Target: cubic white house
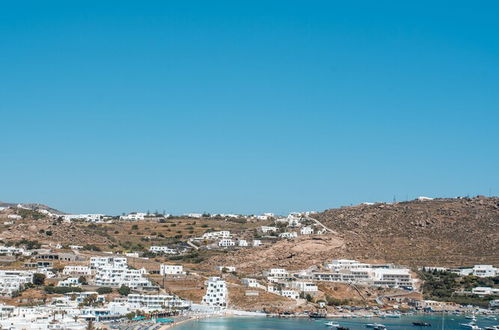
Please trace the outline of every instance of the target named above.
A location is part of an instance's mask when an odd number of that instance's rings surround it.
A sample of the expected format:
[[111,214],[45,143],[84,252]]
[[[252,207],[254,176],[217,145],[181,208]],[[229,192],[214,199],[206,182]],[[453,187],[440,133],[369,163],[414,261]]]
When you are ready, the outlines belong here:
[[164,276],[167,275],[180,275],[185,274],[183,270],[183,266],[181,265],[176,265],[162,264],[160,267],[160,275]]
[[227,289],[226,282],[218,277],[211,277],[205,282],[206,288],[206,293],[202,299],[202,303],[210,306],[226,308],[227,306],[228,291]]

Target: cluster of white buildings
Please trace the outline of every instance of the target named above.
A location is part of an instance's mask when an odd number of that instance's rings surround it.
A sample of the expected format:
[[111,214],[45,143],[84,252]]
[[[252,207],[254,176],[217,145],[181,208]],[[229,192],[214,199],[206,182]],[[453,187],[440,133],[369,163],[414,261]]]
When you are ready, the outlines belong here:
[[69,214],[65,215],[61,215],[60,217],[62,217],[64,221],[69,222],[77,220],[81,221],[94,222],[102,222],[104,219],[105,214]]
[[163,264],[161,265],[160,266],[160,275],[164,276],[169,275],[184,275],[185,273],[182,265],[177,265]]
[[370,286],[396,288],[401,288],[411,290],[415,288],[415,280],[412,276],[409,268],[397,267],[390,264],[384,265],[361,263],[355,260],[340,259],[342,260],[334,260],[325,266],[331,271],[325,272],[312,272],[311,275],[314,280],[319,281],[326,281],[359,284]]
[[450,268],[435,266],[429,266],[421,267],[420,270],[429,271],[449,272],[454,273],[460,276],[468,276],[470,275],[480,277],[492,277],[499,276],[499,268],[495,267],[492,265],[474,265],[473,267],[463,268]]
[[494,295],[499,295],[499,288],[483,287],[476,287],[471,290],[472,294],[481,295],[479,296]]
[[18,255],[29,256],[32,254],[31,252],[24,249],[24,248],[12,246],[2,246],[4,245],[0,246],[0,255],[7,255],[11,256]]
[[119,287],[123,285],[133,289],[143,289],[152,287],[151,282],[144,276],[148,273],[145,268],[137,269],[130,269],[127,263],[127,259],[123,257],[92,257],[90,263],[91,269],[95,269],[94,285],[105,287]]
[[130,221],[137,221],[144,220],[148,214],[147,213],[133,212],[123,216],[118,217],[121,219],[119,220]]
[[201,239],[211,240],[218,239],[227,239],[231,237],[231,235],[230,231],[215,231],[211,232],[207,232],[202,235]]
[[0,296],[10,297],[16,292],[24,288],[25,285],[33,282],[33,271],[11,270],[0,270]]
[[150,252],[156,253],[173,254],[177,254],[179,253],[178,250],[171,248],[170,248],[167,246],[151,246],[149,249]]
[[62,275],[83,276],[88,276],[92,275],[92,271],[91,271],[90,267],[82,265],[66,265],[63,269],[62,273],[64,274]]
[[499,276],[499,268],[497,268],[492,265],[475,265],[471,268],[467,268],[449,269],[449,271],[457,274],[461,276],[474,275],[472,276],[483,277],[492,277]]

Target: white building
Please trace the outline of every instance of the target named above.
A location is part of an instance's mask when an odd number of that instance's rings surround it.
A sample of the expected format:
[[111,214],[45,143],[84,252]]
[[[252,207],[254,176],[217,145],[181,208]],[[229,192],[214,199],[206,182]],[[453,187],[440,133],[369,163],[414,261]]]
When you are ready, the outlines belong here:
[[259,215],[255,217],[257,220],[261,220],[263,221],[271,219],[275,217],[274,213],[264,213],[261,215]]
[[59,281],[57,286],[64,287],[75,287],[80,286],[80,283],[76,277],[71,277],[64,280]]
[[265,286],[260,284],[256,279],[252,278],[245,278],[241,279],[242,284],[246,286],[251,288],[255,288],[266,289],[266,287]]
[[241,247],[248,247],[249,245],[249,244],[246,240],[242,239],[238,241],[238,246]]
[[216,231],[212,232],[207,232],[202,235],[202,239],[211,239],[230,238],[230,235],[231,237],[230,231]]
[[482,296],[489,295],[499,295],[499,289],[495,288],[487,287],[476,287],[472,289],[472,293],[478,295]]
[[97,269],[102,268],[108,266],[118,268],[127,268],[128,266],[127,262],[127,258],[121,257],[91,257],[90,260],[90,268],[93,269]]
[[369,264],[363,263],[358,262],[360,261],[345,259],[340,259],[336,260],[333,260],[330,264],[326,264],[326,267],[334,271],[345,270],[355,269],[360,268],[369,268],[370,266]]
[[479,277],[492,277],[499,276],[499,269],[491,265],[475,265],[472,271],[472,275]]
[[127,259],[120,257],[91,257],[91,268],[96,270],[94,281],[95,286],[119,287],[123,285],[127,286],[133,289],[143,288],[153,286],[145,276],[147,272],[144,268],[138,269],[129,269],[127,263]]
[[276,232],[278,231],[278,228],[273,226],[261,226],[260,228],[263,233]]
[[132,212],[124,216],[120,216],[120,220],[131,221],[137,221],[144,220],[147,215],[147,213]]
[[183,266],[181,265],[176,265],[162,264],[160,267],[160,273],[162,276],[169,275],[180,275],[185,274],[183,270]]
[[269,280],[272,279],[277,279],[275,280],[282,279],[287,279],[289,276],[289,274],[287,270],[285,269],[277,268],[273,268],[269,270],[264,272],[264,276],[266,276]]
[[185,308],[189,307],[189,303],[174,295],[166,294],[149,295],[143,294],[129,294],[127,298],[128,304],[133,306],[134,304],[137,309],[142,309],[144,308],[162,310],[172,308]]
[[235,242],[231,239],[221,239],[220,241],[219,239],[218,246],[221,247],[230,247],[235,246]]
[[297,237],[298,236],[296,232],[286,232],[279,234],[279,237],[282,238],[292,239]]
[[253,244],[252,242],[253,247],[258,247],[262,245],[262,241],[260,240],[257,239],[253,240]]
[[184,215],[185,217],[194,218],[202,218],[203,216],[203,214],[197,213],[189,213]]
[[66,221],[71,222],[69,221],[79,220],[91,222],[101,222],[104,216],[104,214],[70,214],[68,215],[62,215],[63,220]]
[[63,271],[63,275],[69,275],[88,276],[92,274],[92,273],[90,268],[86,266],[78,265],[68,265],[64,267]]
[[13,293],[18,291],[23,288],[28,283],[33,283],[33,274],[31,271],[9,270],[0,270],[0,296],[11,296]]
[[309,226],[305,226],[300,229],[300,234],[303,235],[309,235],[314,233],[314,229]]
[[466,276],[471,275],[479,277],[492,277],[499,276],[499,268],[497,268],[491,265],[474,265],[473,268],[459,268],[449,269],[450,272],[457,274],[460,276]]
[[146,268],[142,268],[137,270],[133,269],[123,268],[103,267],[105,268],[98,269],[95,276],[94,283],[96,286],[111,287],[119,287],[123,285],[130,287],[128,288],[136,289],[148,287],[151,287],[152,285],[148,279],[143,276],[147,274]]
[[175,249],[170,248],[166,246],[151,246],[149,249],[150,252],[158,253],[173,254],[178,254],[178,251]]
[[411,276],[410,270],[406,268],[396,268],[390,265],[386,265],[364,264],[354,260],[335,260],[327,266],[332,272],[312,272],[313,280],[363,284],[371,286],[397,288],[414,289],[415,280]]
[[205,282],[206,288],[206,293],[202,299],[202,303],[211,306],[221,307],[223,308],[227,307],[228,292],[227,287],[225,281],[217,277],[211,277]]
[[0,255],[11,255],[9,256],[16,255],[27,255],[25,256],[31,255],[31,252],[26,251],[25,249],[13,246],[0,246]]
[[301,292],[310,293],[314,293],[318,292],[318,288],[316,284],[311,282],[297,281],[292,281],[289,283],[289,287],[290,287],[297,290]]
[[297,291],[288,289],[282,289],[279,294],[285,297],[286,297],[297,300],[298,298],[299,300],[299,293]]
[[225,272],[223,271],[230,273],[236,272],[236,267],[234,266],[218,266],[217,269],[222,272]]

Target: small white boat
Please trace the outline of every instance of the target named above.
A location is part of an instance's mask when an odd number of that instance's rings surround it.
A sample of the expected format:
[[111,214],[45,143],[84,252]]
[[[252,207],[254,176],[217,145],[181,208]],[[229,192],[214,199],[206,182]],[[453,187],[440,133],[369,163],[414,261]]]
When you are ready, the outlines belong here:
[[467,329],[477,330],[481,330],[481,328],[477,325],[475,321],[471,321],[471,322],[464,324],[460,324],[462,328],[463,327]]
[[340,327],[340,324],[336,322],[330,321],[329,322],[325,322],[325,325],[329,327]]
[[386,326],[382,324],[377,323],[373,323],[371,324],[366,324],[367,329],[368,328],[372,328],[377,330],[381,330],[386,329]]

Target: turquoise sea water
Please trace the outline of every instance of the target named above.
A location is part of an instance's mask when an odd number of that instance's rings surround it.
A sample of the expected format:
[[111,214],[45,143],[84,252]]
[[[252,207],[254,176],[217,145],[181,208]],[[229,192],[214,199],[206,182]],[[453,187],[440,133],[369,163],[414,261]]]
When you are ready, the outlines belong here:
[[[325,322],[331,320],[337,322],[342,326],[348,327],[353,330],[360,329],[368,329],[365,325],[369,323],[380,323],[385,325],[389,329],[411,329],[415,330],[424,329],[442,329],[442,317],[437,315],[413,315],[402,317],[398,319],[365,318],[345,319],[325,319],[317,320],[301,318],[286,319],[250,317],[216,318],[193,321],[174,327],[175,330],[209,329],[212,330],[218,329],[222,330],[235,329],[288,329],[292,330],[305,329],[336,329],[325,326]],[[470,322],[462,316],[449,315],[444,318],[444,329],[466,329],[459,324]],[[477,324],[481,327],[489,326],[499,324],[499,321],[478,317]],[[432,327],[420,327],[411,325],[413,321],[422,321],[430,323]]]

